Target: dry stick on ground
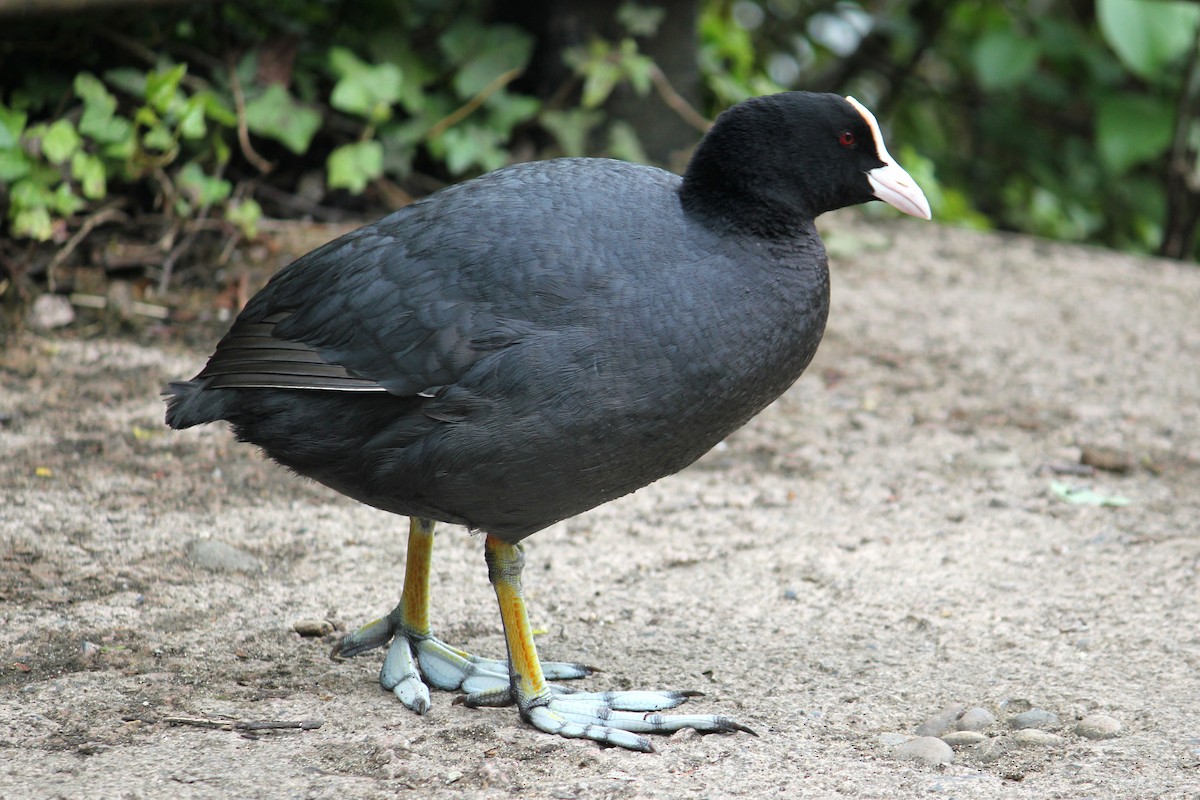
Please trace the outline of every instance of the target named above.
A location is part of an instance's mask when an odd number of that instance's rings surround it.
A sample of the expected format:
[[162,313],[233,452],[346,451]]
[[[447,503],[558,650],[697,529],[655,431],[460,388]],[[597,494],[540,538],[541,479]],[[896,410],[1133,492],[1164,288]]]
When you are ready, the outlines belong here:
[[55,272],[69,257],[83,240],[98,226],[107,222],[127,219],[126,215],[119,208],[120,202],[103,207],[87,217],[78,230],[55,255],[46,268],[47,289],[52,293],[57,290]]
[[184,717],[164,717],[162,721],[169,724],[182,725],[220,730],[250,732],[273,730],[314,730],[320,728],[323,723],[318,720],[280,721],[259,721],[227,720]]

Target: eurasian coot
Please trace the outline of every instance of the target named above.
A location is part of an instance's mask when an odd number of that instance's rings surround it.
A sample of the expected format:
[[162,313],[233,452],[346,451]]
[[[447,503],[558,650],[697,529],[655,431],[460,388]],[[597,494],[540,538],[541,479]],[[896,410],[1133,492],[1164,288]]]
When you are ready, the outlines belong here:
[[[309,253],[280,272],[248,303],[199,375],[167,387],[167,424],[176,429],[227,419],[240,440],[256,444],[279,463],[368,505],[411,518],[405,580],[400,603],[390,614],[345,637],[335,652],[347,657],[390,642],[380,682],[419,714],[430,707],[428,686],[464,692],[467,706],[516,704],[522,717],[543,731],[644,750],[652,747],[639,733],[749,730],[725,716],[661,715],[688,696],[679,692],[572,693],[546,681],[579,678],[590,671],[581,665],[539,663],[521,594],[522,538],[684,468],[778,397],[807,367],[823,334],[829,303],[828,264],[813,218],[826,211],[879,198],[909,214],[930,218],[922,191],[887,153],[875,118],[853,98],[794,92],[747,100],[725,111],[699,144],[682,178],[659,169],[602,159],[566,159],[520,164],[450,187]],[[507,660],[481,659],[434,639],[429,624],[429,567],[435,519],[485,532],[485,560],[499,601],[508,650]]]

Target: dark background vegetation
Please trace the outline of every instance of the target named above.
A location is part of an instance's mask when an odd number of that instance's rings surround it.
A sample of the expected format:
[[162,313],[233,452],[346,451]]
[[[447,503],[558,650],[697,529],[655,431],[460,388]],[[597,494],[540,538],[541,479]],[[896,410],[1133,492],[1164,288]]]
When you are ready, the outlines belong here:
[[445,0],[257,0],[187,3],[158,0],[0,0],[0,305],[9,324],[40,294],[69,297],[74,305],[111,305],[113,284],[149,317],[175,315],[181,290],[227,288],[248,248],[269,246],[272,220],[347,221],[373,217],[447,184],[519,160],[566,155],[603,155],[683,169],[689,149],[719,110],[748,96],[793,88],[854,94],[876,112],[887,130],[893,153],[927,190],[936,218],[947,223],[1011,230],[1194,261],[1200,205],[1200,63],[1200,4],[1159,0],[859,0],[604,0],[600,2]]

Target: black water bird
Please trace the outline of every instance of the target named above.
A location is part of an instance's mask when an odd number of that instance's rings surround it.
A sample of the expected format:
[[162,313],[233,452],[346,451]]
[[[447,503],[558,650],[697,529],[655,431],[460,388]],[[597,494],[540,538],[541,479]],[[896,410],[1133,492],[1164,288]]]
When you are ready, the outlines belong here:
[[[380,683],[418,714],[429,709],[429,687],[463,691],[468,706],[516,704],[523,718],[543,731],[643,750],[652,749],[641,733],[749,730],[726,716],[658,714],[685,701],[684,692],[574,692],[547,682],[587,676],[584,666],[539,662],[521,594],[524,537],[683,469],[769,404],[798,378],[818,349],[829,306],[828,262],[813,221],[822,212],[879,199],[920,218],[931,216],[923,192],[887,152],[874,116],[853,98],[795,92],[749,99],[725,111],[699,143],[683,177],[657,169],[604,159],[566,159],[520,164],[450,187],[315,250],[285,268],[250,300],[199,375],[167,387],[167,423],[175,429],[227,419],[240,440],[256,444],[277,462],[368,505],[411,518],[402,600],[390,614],[345,637],[335,651],[346,657],[388,644]],[[483,531],[486,563],[501,609],[508,654],[498,661],[476,657],[434,638],[429,621],[429,568],[435,520]]]

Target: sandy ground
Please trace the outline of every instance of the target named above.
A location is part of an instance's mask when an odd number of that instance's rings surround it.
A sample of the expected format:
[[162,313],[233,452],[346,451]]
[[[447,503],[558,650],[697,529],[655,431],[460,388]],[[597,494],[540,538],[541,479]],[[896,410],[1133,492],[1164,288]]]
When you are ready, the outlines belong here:
[[[687,709],[732,714],[761,734],[662,737],[651,756],[546,736],[524,726],[512,709],[466,710],[438,692],[428,717],[415,717],[375,684],[379,653],[336,664],[326,657],[334,636],[301,638],[293,626],[306,619],[350,628],[389,610],[400,591],[406,525],[279,470],[218,426],[175,434],[162,428],[158,385],[196,372],[209,351],[147,341],[24,336],[0,358],[0,798],[771,797],[1200,798],[1200,269],[1098,251],[845,214],[825,224],[834,257],[834,307],[827,337],[810,371],[780,401],[688,471],[529,539],[526,584],[543,657],[598,665],[590,688],[690,688],[706,692]],[[434,562],[435,625],[444,638],[489,655],[504,647],[478,538],[444,527]],[[949,766],[901,760],[893,747],[950,702],[986,708],[999,719],[982,744],[958,747]],[[1005,721],[1030,706],[1058,715],[1044,740],[1023,743]],[[226,730],[172,722],[172,718],[320,723],[312,729]],[[1077,719],[1096,712],[1120,722],[1118,737],[1094,742],[1075,733]],[[1067,501],[1054,485],[1093,499],[1125,497],[1120,508]],[[1124,470],[1079,474],[1081,458]],[[209,542],[237,548],[214,560]]]

